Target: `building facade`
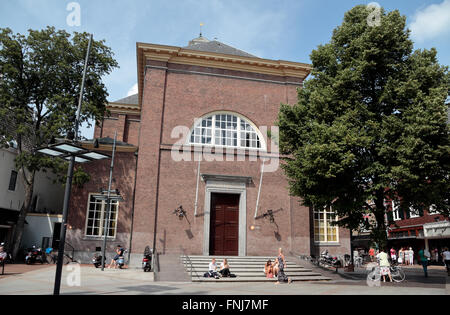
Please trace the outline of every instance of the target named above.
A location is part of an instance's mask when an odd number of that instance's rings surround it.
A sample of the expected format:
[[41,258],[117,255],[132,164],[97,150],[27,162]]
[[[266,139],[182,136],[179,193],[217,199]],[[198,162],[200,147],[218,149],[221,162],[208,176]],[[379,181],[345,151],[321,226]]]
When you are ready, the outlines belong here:
[[[391,201],[389,219],[394,222],[388,228],[388,236],[389,246],[398,250],[402,247],[407,248],[411,247],[416,254],[421,248],[425,248],[431,251],[436,250],[441,254],[444,247],[450,248],[450,220],[437,212],[432,206],[428,207],[423,207],[419,209],[403,209],[393,201]],[[442,258],[439,254],[439,259],[441,262]]]
[[[54,242],[58,241],[59,237],[58,233],[62,219],[61,217],[64,192],[63,186],[59,183],[55,182],[57,178],[56,175],[50,172],[38,172],[35,177],[31,212],[27,215],[21,246],[24,248],[34,246],[50,245]],[[23,178],[16,168],[15,163],[15,159],[18,153],[14,143],[11,143],[10,147],[0,149],[0,194],[0,242],[5,242],[8,251],[13,240],[14,230],[20,210],[23,205],[25,196],[25,184]],[[48,239],[47,243],[43,244],[44,238]]]
[[[300,199],[290,195],[287,181],[280,166],[276,122],[281,103],[294,105],[297,101],[297,92],[310,72],[310,66],[302,63],[258,58],[217,41],[210,41],[201,36],[184,47],[137,43],[138,83],[140,93],[107,105],[111,115],[96,126],[95,138],[99,139],[99,150],[110,151],[114,135],[117,131],[118,148],[114,167],[113,189],[118,189],[125,200],[114,205],[108,235],[108,252],[119,244],[130,250],[132,263],[141,258],[145,246],[154,247],[161,255],[170,253],[236,256],[275,255],[280,247],[287,253],[300,254],[316,254],[325,248],[332,253],[343,254],[350,252],[350,237],[348,232],[330,224],[337,219],[333,212],[318,211],[302,206]],[[91,180],[83,189],[75,188],[72,196],[69,220],[68,241],[78,250],[80,260],[87,259],[100,249],[105,225],[105,204],[94,200],[92,196],[108,183],[109,161],[98,161],[82,166],[92,175]],[[91,147],[93,142],[85,142],[85,147]]]

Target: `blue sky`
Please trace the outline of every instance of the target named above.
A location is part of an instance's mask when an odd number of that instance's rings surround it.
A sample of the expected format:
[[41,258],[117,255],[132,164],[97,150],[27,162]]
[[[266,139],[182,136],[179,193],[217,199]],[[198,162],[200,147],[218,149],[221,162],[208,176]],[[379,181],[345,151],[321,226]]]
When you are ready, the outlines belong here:
[[[310,52],[319,45],[328,42],[335,27],[341,24],[345,12],[358,4],[368,4],[375,1],[325,0],[134,0],[9,0],[2,0],[0,6],[0,27],[9,27],[15,32],[24,34],[29,29],[41,29],[49,25],[72,32],[86,31],[94,34],[95,40],[104,39],[113,50],[120,67],[104,79],[110,95],[108,99],[112,101],[125,97],[132,92],[137,80],[136,65],[136,42],[154,43],[177,46],[186,46],[189,40],[199,35],[199,23],[204,23],[203,34],[206,38],[218,40],[262,58],[288,60],[308,63]],[[406,17],[416,48],[437,48],[440,64],[450,65],[450,0],[380,0],[376,2],[389,11],[397,9]],[[66,9],[70,2],[77,2],[80,6],[81,17],[80,26],[68,26],[67,17],[71,12]],[[84,128],[83,135],[92,139],[93,130]]]

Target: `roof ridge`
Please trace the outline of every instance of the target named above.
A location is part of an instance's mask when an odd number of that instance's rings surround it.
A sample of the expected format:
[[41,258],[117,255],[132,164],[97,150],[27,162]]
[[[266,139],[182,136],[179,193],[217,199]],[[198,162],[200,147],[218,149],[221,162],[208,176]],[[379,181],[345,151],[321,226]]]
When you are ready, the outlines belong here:
[[231,55],[258,58],[260,57],[255,56],[244,51],[222,42],[215,40],[210,41],[204,37],[200,37],[189,41],[188,46],[182,48],[187,49],[201,51],[218,53]]

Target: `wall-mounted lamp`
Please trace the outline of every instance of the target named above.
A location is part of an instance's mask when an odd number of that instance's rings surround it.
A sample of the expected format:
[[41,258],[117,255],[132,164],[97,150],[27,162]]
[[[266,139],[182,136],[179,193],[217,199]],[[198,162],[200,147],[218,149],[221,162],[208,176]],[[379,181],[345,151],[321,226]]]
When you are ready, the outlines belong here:
[[182,208],[181,204],[178,208],[173,211],[173,214],[177,215],[181,221],[185,216],[186,218],[186,211]]
[[270,209],[266,212],[261,215],[257,217],[256,218],[256,219],[267,218],[269,219],[270,223],[276,224],[274,214],[283,210],[281,207],[280,209],[276,210],[275,211]]

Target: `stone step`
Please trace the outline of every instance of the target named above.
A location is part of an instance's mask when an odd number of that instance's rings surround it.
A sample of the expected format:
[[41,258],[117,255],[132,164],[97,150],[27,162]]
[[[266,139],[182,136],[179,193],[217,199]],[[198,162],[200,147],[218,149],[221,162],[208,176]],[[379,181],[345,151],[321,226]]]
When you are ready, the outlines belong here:
[[[272,278],[270,279],[263,277],[245,277],[227,278],[223,278],[217,279],[213,278],[193,277],[192,276],[192,281],[195,282],[276,282],[277,280],[276,278]],[[305,281],[328,281],[332,279],[319,275],[315,275],[313,276],[295,277],[291,277],[292,282]]]
[[[188,255],[189,258],[202,258],[211,260],[213,258],[217,259],[215,260],[222,259],[266,259],[266,260],[270,259],[272,260],[276,258],[276,255],[272,256],[218,256],[196,255]],[[185,257],[183,255],[179,257]]]
[[[258,272],[263,273],[264,269],[262,268],[249,268],[238,266],[236,267],[232,267],[230,268],[232,272],[232,273],[243,272]],[[290,268],[285,268],[285,272],[309,272],[312,270],[301,267],[288,267]],[[185,269],[190,272],[191,269],[195,271],[203,271],[204,269],[205,273],[208,269],[208,267],[202,266],[196,266],[194,265],[193,267],[187,266]]]
[[[292,277],[315,276],[321,276],[321,274],[314,272],[285,272],[285,273],[288,277]],[[240,273],[232,271],[232,274],[234,274],[238,277],[260,277],[264,278],[266,277],[264,273],[259,272],[255,273],[256,272]],[[197,272],[197,274],[194,270],[193,275],[193,276],[197,276],[202,277],[205,272]]]
[[[186,273],[190,276],[192,271],[192,281],[197,282],[276,282],[277,278],[267,279],[263,271],[265,263],[269,260],[274,261],[276,257],[262,256],[231,257],[215,256],[199,256],[188,256],[190,257],[181,256],[181,260],[184,265]],[[286,266],[285,271],[286,275],[294,281],[322,281],[331,280],[330,278],[324,277],[322,275],[304,267],[286,258]],[[204,278],[203,276],[208,270],[209,262],[215,257],[218,267],[224,258],[227,258],[232,274],[237,276],[234,278],[222,278],[218,279],[210,278]]]
[[[232,263],[239,264],[261,265],[263,265],[264,266],[267,261],[251,260],[252,259],[244,260],[230,260],[229,258],[228,262],[231,266]],[[204,259],[182,259],[183,262],[201,263],[205,264],[209,264],[211,261],[211,259],[206,260]],[[285,260],[287,265],[292,264],[296,264],[296,263],[289,260]],[[222,260],[216,260],[216,264],[218,264],[222,263]],[[273,259],[272,262],[274,262]]]

